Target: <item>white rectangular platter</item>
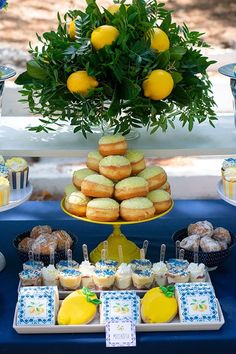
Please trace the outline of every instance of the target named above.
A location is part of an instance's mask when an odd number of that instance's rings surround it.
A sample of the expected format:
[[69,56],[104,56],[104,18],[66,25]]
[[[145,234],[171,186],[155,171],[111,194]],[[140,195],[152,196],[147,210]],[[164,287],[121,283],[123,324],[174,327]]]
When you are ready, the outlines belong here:
[[[99,323],[99,313],[92,322],[86,325],[67,325],[41,326],[16,326],[17,310],[17,304],[14,317],[13,326],[17,333],[22,334],[55,334],[78,333],[96,333],[105,332],[105,326]],[[136,325],[136,332],[151,332],[174,331],[197,331],[201,330],[205,331],[210,330],[218,330],[222,327],[225,322],[221,307],[217,299],[217,303],[219,314],[219,322],[203,323],[195,323],[191,324],[187,323],[180,323],[178,316],[172,322],[168,323],[148,324],[143,323]]]

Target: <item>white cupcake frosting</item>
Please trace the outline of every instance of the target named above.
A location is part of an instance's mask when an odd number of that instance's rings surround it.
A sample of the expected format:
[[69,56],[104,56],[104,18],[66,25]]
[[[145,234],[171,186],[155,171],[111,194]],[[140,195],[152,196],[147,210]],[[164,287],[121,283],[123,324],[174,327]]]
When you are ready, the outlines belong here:
[[94,272],[95,268],[94,264],[93,266],[89,261],[84,261],[80,264],[79,269],[80,273],[81,271],[82,277],[85,276],[92,276]]
[[196,276],[194,277],[203,276],[205,274],[206,270],[206,268],[204,264],[202,263],[199,264],[195,263],[190,263],[188,267],[188,271],[189,271],[191,275]]
[[116,272],[117,275],[122,276],[131,276],[132,273],[131,264],[123,263],[121,263]]
[[46,267],[43,267],[41,271],[43,279],[45,279],[47,281],[53,281],[59,278],[59,271],[54,267],[55,266],[51,264]]
[[156,262],[158,263],[154,263],[152,269],[152,270],[155,275],[165,275],[168,271],[168,269],[165,263],[163,262]]

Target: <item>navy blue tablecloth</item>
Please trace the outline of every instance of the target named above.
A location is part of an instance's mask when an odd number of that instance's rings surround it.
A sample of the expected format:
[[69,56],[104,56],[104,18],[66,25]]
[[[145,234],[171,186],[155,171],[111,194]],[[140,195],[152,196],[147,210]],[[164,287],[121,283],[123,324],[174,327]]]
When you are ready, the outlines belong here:
[[[211,278],[223,310],[226,323],[219,331],[169,332],[137,333],[137,348],[105,348],[105,337],[103,333],[95,334],[33,335],[18,335],[12,327],[14,311],[17,298],[18,272],[22,267],[18,260],[12,242],[17,234],[28,230],[37,225],[46,223],[56,228],[62,228],[72,232],[78,236],[79,240],[74,258],[81,259],[81,245],[86,242],[91,250],[98,242],[105,239],[112,231],[111,226],[98,225],[82,222],[72,219],[61,211],[59,202],[28,202],[13,210],[0,214],[0,250],[5,254],[7,261],[7,267],[0,275],[0,353],[44,354],[65,353],[72,354],[77,353],[81,354],[94,352],[98,354],[106,352],[111,353],[142,353],[211,354],[236,354],[236,247],[232,252],[231,256],[222,267],[211,273]],[[152,261],[158,261],[160,244],[164,242],[167,246],[168,256],[174,256],[174,249],[171,238],[173,232],[188,225],[189,223],[206,219],[210,221],[216,226],[226,227],[236,234],[236,208],[221,201],[177,201],[173,211],[164,217],[151,222],[123,227],[123,233],[140,246],[145,238],[150,241],[148,256]]]

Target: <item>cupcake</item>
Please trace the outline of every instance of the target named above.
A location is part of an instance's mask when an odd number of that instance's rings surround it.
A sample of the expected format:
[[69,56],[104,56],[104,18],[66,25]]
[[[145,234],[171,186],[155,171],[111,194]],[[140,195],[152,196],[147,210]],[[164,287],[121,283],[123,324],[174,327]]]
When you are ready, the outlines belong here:
[[87,155],[87,160],[86,164],[88,168],[94,171],[99,172],[99,163],[103,157],[100,153],[100,152],[96,150],[97,151],[93,151],[89,152],[88,157]]
[[128,177],[119,182],[115,185],[115,198],[119,200],[124,200],[136,197],[146,197],[148,193],[149,189],[148,188],[148,183],[144,178],[138,177]]
[[123,219],[129,221],[136,221],[148,219],[153,217],[155,213],[155,209],[152,202],[147,198],[143,197],[136,197],[138,198],[133,198],[122,201],[121,205],[120,206],[120,214]]
[[27,186],[28,182],[29,168],[27,163],[25,159],[18,157],[13,157],[13,158],[6,160],[6,166],[9,170],[9,177],[11,188],[17,190],[25,188]]
[[43,267],[41,271],[42,275],[43,285],[48,286],[58,286],[59,284],[59,272],[55,267],[55,266],[51,264],[46,267]]
[[146,270],[146,269],[150,270],[152,266],[152,264],[150,260],[146,259],[135,259],[130,262],[132,270]]
[[152,270],[154,274],[154,280],[156,285],[159,286],[166,286],[167,284],[167,275],[168,269],[165,263],[160,261],[161,262],[155,263],[153,265]]
[[40,261],[30,260],[29,260],[24,263],[23,264],[23,270],[36,270],[41,271],[44,266],[44,263]]
[[190,263],[186,260],[184,260],[180,259],[172,258],[167,261],[167,268],[169,269],[174,268],[178,270],[186,270],[188,268],[189,264]]
[[96,289],[101,290],[108,290],[112,288],[114,284],[115,278],[115,271],[108,269],[101,270],[96,268],[93,274],[93,279]]
[[76,171],[74,171],[72,181],[75,187],[80,190],[81,186],[81,184],[84,178],[90,175],[96,174],[96,172],[88,168],[84,168]]
[[134,287],[138,290],[146,289],[150,289],[153,283],[154,279],[154,274],[150,269],[140,270],[137,269],[132,272],[132,279]]
[[91,220],[108,222],[111,221],[116,221],[119,217],[119,205],[115,200],[108,198],[97,198],[92,200],[88,203],[87,208],[86,214],[87,218]]
[[190,263],[188,267],[188,270],[190,274],[190,282],[205,282],[206,278],[206,268],[204,264],[202,263],[199,264],[195,263]]
[[129,161],[126,157],[117,155],[115,156],[109,156],[105,157],[100,161],[99,166],[99,173],[110,179],[113,181],[119,181],[130,176],[131,174],[131,166]]
[[61,270],[59,273],[59,281],[62,288],[69,290],[74,290],[79,288],[80,287],[81,279],[81,273],[78,269],[68,268],[67,269]]
[[236,198],[236,159],[234,158],[228,158],[223,161],[223,163],[221,171],[222,175],[223,187],[224,195],[229,198],[235,200]]
[[131,174],[134,175],[136,175],[145,169],[146,166],[144,158],[144,153],[136,150],[128,150],[126,156],[130,162],[132,170]]
[[76,192],[74,192],[69,195],[66,196],[65,201],[65,209],[70,213],[74,215],[82,217],[86,215],[87,205],[90,200],[90,198],[84,195],[82,192],[78,191]]
[[71,261],[67,260],[61,260],[56,264],[56,268],[60,271],[70,268],[79,269],[79,263],[74,260]]
[[0,207],[4,206],[8,204],[9,204],[10,200],[10,185],[8,180],[4,177],[0,177]]
[[121,263],[117,270],[115,274],[115,287],[120,290],[125,290],[130,289],[130,288],[132,284],[132,272],[131,265],[126,263]]
[[181,283],[185,283],[189,282],[190,274],[191,273],[187,270],[189,269],[180,269],[182,270],[172,267],[174,268],[169,269],[167,275],[168,283],[170,284]]
[[92,289],[94,288],[93,274],[95,270],[95,266],[93,265],[88,261],[84,261],[80,264],[79,269],[80,273],[81,271],[81,285],[82,287],[86,287]]
[[127,151],[128,146],[127,142],[124,137],[125,136],[120,135],[116,134],[118,135],[111,135],[103,136],[99,141],[99,151],[102,156],[117,155],[124,155]]
[[40,286],[42,281],[41,275],[41,271],[36,270],[32,270],[26,269],[28,270],[24,270],[19,273],[19,276],[21,283],[22,286]]
[[5,177],[3,178],[9,179],[9,172],[8,168],[4,165],[0,164],[0,177]]
[[72,184],[70,184],[66,186],[64,190],[64,193],[65,197],[73,193],[73,192],[77,192],[79,190]]
[[102,198],[108,198],[112,197],[114,190],[114,183],[109,179],[101,175],[92,175],[88,176],[82,181],[81,186],[81,192],[85,195],[89,197]]
[[170,195],[167,191],[161,190],[154,190],[150,192],[149,192],[147,196],[147,198],[151,200],[152,201],[156,211],[156,215],[157,214],[163,213],[171,207],[172,203],[172,199]]
[[106,259],[108,260],[101,260],[97,262],[96,261],[95,267],[96,265],[96,269],[102,270],[106,269],[110,269],[111,270],[116,271],[118,266],[118,262],[110,259]]
[[162,167],[158,166],[152,166],[145,168],[145,169],[137,175],[140,177],[144,177],[142,178],[146,179],[149,184],[149,191],[156,190],[154,189],[158,189],[167,181],[167,177],[166,173]]

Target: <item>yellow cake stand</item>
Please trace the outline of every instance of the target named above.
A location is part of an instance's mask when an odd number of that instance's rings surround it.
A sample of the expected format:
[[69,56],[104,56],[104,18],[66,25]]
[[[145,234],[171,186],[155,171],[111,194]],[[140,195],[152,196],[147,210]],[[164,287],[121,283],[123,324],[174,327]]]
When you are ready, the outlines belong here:
[[[120,261],[118,251],[118,246],[121,245],[123,253],[123,261],[128,263],[134,259],[140,259],[140,250],[135,243],[127,239],[125,235],[122,234],[121,229],[121,225],[126,225],[142,223],[151,221],[160,218],[165,215],[169,213],[173,208],[174,202],[172,204],[170,208],[163,213],[157,215],[151,218],[145,220],[137,221],[125,221],[120,219],[115,222],[103,222],[90,220],[85,217],[80,217],[72,214],[65,209],[64,202],[64,198],[61,202],[61,207],[64,212],[70,216],[76,219],[87,222],[98,224],[109,225],[113,225],[113,231],[111,235],[107,238],[108,246],[108,257],[119,262]],[[101,252],[104,247],[103,241],[90,253],[90,259],[92,263],[96,263],[97,261],[101,259]]]

